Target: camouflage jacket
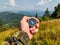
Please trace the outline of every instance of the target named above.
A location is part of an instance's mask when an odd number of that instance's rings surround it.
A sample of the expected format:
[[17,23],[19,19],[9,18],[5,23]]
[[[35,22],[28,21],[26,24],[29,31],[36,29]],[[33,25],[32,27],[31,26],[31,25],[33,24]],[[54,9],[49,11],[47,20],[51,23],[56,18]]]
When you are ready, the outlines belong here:
[[8,39],[6,43],[3,44],[5,45],[27,45],[29,41],[29,37],[28,36],[25,32],[21,31],[16,32],[10,39]]

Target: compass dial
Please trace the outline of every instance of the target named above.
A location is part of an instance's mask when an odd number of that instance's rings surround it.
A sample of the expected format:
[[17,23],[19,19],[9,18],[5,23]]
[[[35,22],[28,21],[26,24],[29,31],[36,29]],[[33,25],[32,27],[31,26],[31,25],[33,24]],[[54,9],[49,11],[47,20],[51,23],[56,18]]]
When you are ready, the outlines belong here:
[[28,21],[29,25],[30,26],[35,26],[36,24],[36,20],[33,18],[29,19],[29,23]]

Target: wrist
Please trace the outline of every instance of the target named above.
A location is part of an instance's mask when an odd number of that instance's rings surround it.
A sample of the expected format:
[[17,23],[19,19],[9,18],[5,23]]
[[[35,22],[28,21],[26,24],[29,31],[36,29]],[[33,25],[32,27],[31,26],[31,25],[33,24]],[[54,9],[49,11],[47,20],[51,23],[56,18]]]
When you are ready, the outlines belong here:
[[26,33],[30,40],[34,37],[33,36],[29,31],[26,32],[22,30],[25,34]]
[[27,34],[30,40],[34,37],[33,36],[29,31]]

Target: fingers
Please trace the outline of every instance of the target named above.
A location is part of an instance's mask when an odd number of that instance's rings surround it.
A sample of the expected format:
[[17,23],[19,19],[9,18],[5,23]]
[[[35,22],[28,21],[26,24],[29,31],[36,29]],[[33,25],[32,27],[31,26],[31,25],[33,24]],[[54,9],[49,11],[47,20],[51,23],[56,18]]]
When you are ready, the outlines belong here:
[[33,30],[32,28],[29,30],[35,33],[38,32],[38,29]]
[[39,23],[37,23],[35,27],[38,28],[39,28]]
[[25,22],[29,20],[30,17],[26,16],[24,16],[21,21],[21,22]]
[[20,22],[22,23],[23,22],[29,22],[27,21],[31,18],[34,18],[35,19],[37,23],[36,24],[36,28],[39,28],[39,24],[40,24],[39,20],[37,18],[33,17],[24,16]]
[[36,28],[35,26],[30,28],[29,29],[32,34],[36,34],[34,33],[38,32],[38,28]]

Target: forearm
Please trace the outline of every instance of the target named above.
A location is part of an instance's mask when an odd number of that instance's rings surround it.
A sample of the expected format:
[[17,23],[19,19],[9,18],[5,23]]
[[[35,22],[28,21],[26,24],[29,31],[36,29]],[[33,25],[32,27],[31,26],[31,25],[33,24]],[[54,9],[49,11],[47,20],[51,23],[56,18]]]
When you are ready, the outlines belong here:
[[27,45],[30,40],[30,39],[27,33],[26,33],[22,31],[20,31],[20,35],[21,33],[22,35],[20,38],[20,40],[25,44],[23,45]]
[[[18,42],[23,44],[22,45],[27,45],[30,39],[29,39],[29,36],[26,33],[22,31],[19,31],[15,33],[8,41],[8,43],[10,43],[10,44],[13,42],[15,44],[17,43],[18,44]],[[10,41],[9,40],[10,40]],[[11,43],[10,42],[11,42]]]

